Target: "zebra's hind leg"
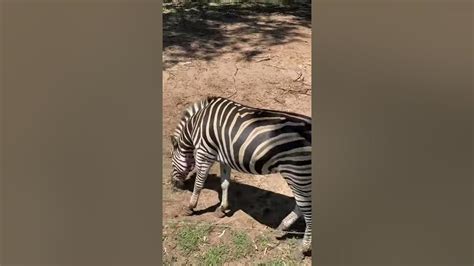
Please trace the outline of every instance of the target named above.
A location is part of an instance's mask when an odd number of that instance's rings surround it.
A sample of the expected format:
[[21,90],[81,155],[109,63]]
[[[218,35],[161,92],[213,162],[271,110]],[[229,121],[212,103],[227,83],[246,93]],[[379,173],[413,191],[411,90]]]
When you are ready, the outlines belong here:
[[220,166],[221,185],[222,191],[222,196],[221,205],[216,209],[215,214],[218,218],[221,218],[225,216],[225,212],[228,208],[229,207],[228,198],[228,190],[230,183],[230,177],[231,169],[230,167],[226,165],[221,163]]
[[193,210],[197,205],[200,193],[203,187],[208,175],[209,171],[211,167],[214,162],[213,161],[203,160],[197,160],[196,164],[197,174],[196,178],[192,195],[189,204],[185,210],[184,209],[185,215],[191,215],[193,214]]
[[307,211],[303,214],[305,219],[306,224],[306,228],[303,240],[301,253],[307,253],[312,251],[312,223],[311,204],[308,211]]
[[293,253],[293,258],[297,260],[303,260],[308,253],[311,253],[312,249],[312,227],[311,206],[311,201],[305,206],[303,202],[301,200],[299,203],[297,199],[297,204],[299,205],[302,210],[303,216],[306,224],[306,228],[305,230],[303,239],[299,248],[296,249]]
[[294,175],[285,173],[282,174],[287,181],[294,195],[296,203],[304,218],[306,225],[305,231],[301,246],[294,254],[296,258],[300,259],[304,258],[305,254],[311,252],[312,234],[312,212],[311,177],[311,173],[301,173],[298,175]]
[[277,230],[284,231],[288,230],[302,215],[302,214],[297,204],[295,204],[295,206],[293,210],[284,218],[278,227]]

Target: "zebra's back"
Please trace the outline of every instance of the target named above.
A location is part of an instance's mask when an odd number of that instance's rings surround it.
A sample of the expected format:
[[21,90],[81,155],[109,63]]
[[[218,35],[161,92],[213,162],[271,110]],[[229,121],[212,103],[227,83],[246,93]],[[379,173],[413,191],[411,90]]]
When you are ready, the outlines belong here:
[[235,170],[247,173],[258,174],[267,174],[282,171],[293,171],[305,169],[311,170],[311,121],[309,117],[298,114],[265,109],[261,109],[245,106],[224,98],[211,98],[209,103],[202,111],[200,115],[200,136],[206,136],[199,139],[201,145],[211,152],[215,153],[217,160],[228,165]]

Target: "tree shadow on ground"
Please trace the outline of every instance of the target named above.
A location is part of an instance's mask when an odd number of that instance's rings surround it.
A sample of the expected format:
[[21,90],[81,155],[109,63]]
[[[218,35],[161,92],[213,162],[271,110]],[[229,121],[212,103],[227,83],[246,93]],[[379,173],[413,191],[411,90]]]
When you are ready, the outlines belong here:
[[[180,62],[187,61],[194,59],[210,61],[214,58],[230,52],[241,54],[240,60],[251,61],[271,46],[284,44],[292,42],[301,41],[308,36],[298,31],[301,26],[311,28],[311,7],[307,4],[290,5],[286,6],[266,4],[236,4],[215,6],[198,3],[189,3],[184,5],[166,4],[164,7],[167,12],[163,14],[163,50],[167,53],[164,62],[164,69],[168,68]],[[272,14],[290,15],[289,19],[276,19]],[[248,48],[243,48],[243,44]]]
[[[240,210],[244,212],[261,224],[265,225],[272,228],[277,228],[280,223],[293,209],[295,202],[294,198],[285,195],[262,189],[257,187],[236,182],[232,180],[229,187],[228,198],[230,210],[226,216],[232,216],[236,211]],[[218,192],[219,196],[219,203],[201,210],[195,211],[194,215],[198,215],[209,212],[213,212],[219,207],[222,196],[222,192],[219,177],[213,174],[209,174],[203,189],[209,189]],[[305,224],[304,219],[300,218],[290,229],[292,231],[305,232]],[[185,183],[184,189],[192,192],[194,187],[195,175],[192,175]],[[281,237],[281,239],[292,237],[302,238],[302,235],[289,233]]]

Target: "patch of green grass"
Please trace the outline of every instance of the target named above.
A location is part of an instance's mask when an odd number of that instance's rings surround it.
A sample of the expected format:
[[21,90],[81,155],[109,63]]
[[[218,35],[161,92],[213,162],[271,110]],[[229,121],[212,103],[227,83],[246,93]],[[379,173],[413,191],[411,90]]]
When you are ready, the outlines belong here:
[[212,266],[216,265],[220,265],[224,263],[227,258],[229,251],[228,247],[224,245],[219,245],[221,246],[216,246],[209,248],[209,249],[204,255],[202,259],[205,265],[212,265]]
[[234,257],[239,258],[245,257],[245,256],[249,254],[253,251],[253,247],[252,242],[248,235],[244,232],[234,232],[233,235],[233,240],[232,238],[233,245]]
[[298,247],[301,243],[301,239],[295,238],[289,238],[286,240],[286,244],[283,249],[283,255],[281,258],[285,260],[287,266],[288,265],[297,265],[299,264],[297,260],[295,260],[294,253],[297,252]]
[[284,261],[280,259],[275,259],[277,260],[273,260],[266,262],[257,264],[257,266],[285,266],[290,265]]
[[256,238],[256,243],[258,244],[259,248],[263,248],[264,249],[270,246],[272,242],[272,237],[268,235],[264,234],[260,235]]
[[173,221],[169,222],[165,227],[167,227],[174,230],[175,229],[177,228],[178,224],[177,222]]
[[299,239],[295,238],[290,238],[286,241],[288,241],[288,244],[290,248],[295,248],[299,245],[300,241]]
[[205,225],[186,225],[180,229],[177,235],[177,245],[185,254],[189,254],[194,251],[198,250],[200,245],[206,242],[205,238],[209,233],[212,227]]

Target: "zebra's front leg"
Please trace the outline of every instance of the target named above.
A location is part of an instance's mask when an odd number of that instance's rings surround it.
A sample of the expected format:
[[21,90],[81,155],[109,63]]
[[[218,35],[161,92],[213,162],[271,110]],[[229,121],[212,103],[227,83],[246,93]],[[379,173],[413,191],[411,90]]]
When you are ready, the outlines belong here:
[[221,163],[220,166],[220,174],[221,180],[222,196],[221,205],[216,209],[215,214],[218,218],[221,218],[225,216],[225,212],[228,208],[229,207],[228,198],[228,190],[230,183],[230,178],[231,168],[225,164]]
[[189,204],[185,210],[185,215],[192,215],[194,211],[193,212],[194,209],[197,205],[200,193],[203,187],[208,175],[210,169],[213,163],[212,161],[202,161],[196,163],[196,171],[197,173],[193,191]]

